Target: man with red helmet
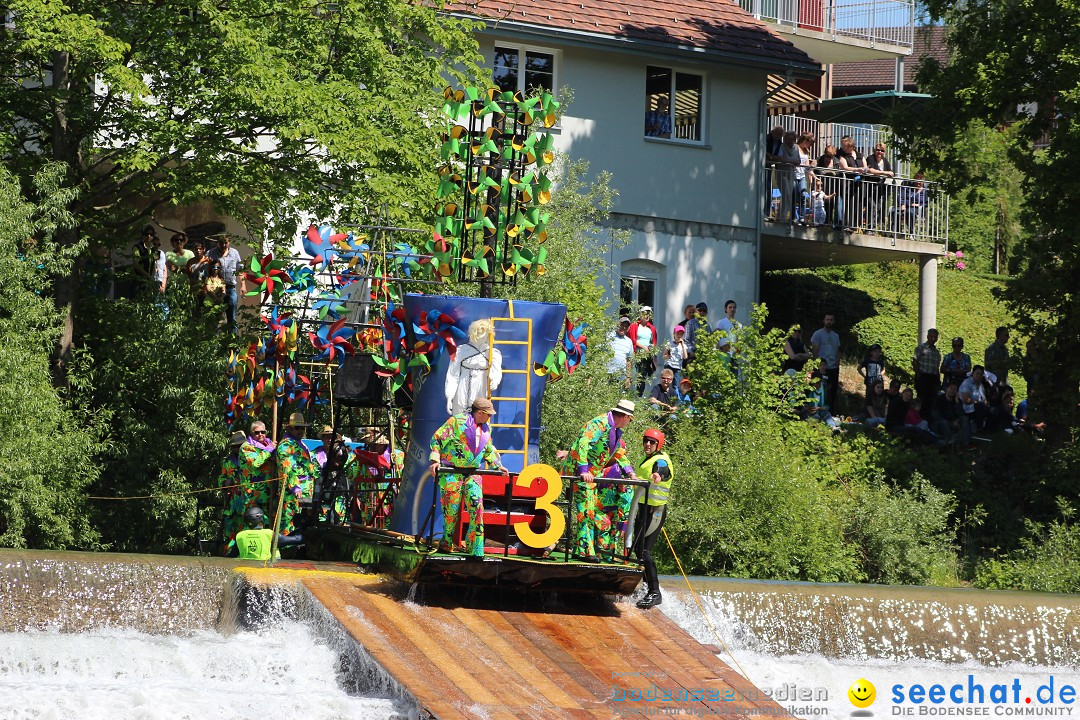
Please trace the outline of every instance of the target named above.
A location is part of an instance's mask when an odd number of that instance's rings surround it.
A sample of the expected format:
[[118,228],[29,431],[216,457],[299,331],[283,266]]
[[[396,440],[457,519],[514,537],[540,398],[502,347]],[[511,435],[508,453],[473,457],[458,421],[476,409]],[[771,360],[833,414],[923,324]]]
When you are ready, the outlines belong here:
[[[662,601],[655,562],[652,555],[652,549],[659,535],[666,517],[667,506],[673,474],[673,466],[669,457],[662,450],[665,439],[664,433],[657,429],[651,428],[644,432],[643,446],[646,457],[636,469],[636,475],[641,479],[649,478],[651,482],[644,513],[635,529],[632,545],[635,552],[644,564],[644,575],[647,586],[647,593],[637,604],[638,608],[646,609],[659,605]],[[640,502],[646,493],[640,488],[635,499]]]

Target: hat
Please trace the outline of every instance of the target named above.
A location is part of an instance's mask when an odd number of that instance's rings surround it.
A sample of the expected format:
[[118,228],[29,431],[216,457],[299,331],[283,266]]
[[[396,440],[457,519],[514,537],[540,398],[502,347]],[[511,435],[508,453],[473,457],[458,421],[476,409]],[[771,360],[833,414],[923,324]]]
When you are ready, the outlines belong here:
[[491,400],[481,397],[474,400],[472,403],[471,409],[473,412],[478,411],[483,411],[487,413],[491,416],[495,416],[495,410]]
[[333,427],[329,425],[325,425],[322,429],[320,436],[327,435],[334,435],[335,433]]
[[724,333],[721,337],[718,343],[717,347],[720,348],[731,345],[731,341],[727,333]]
[[308,425],[301,412],[294,412],[290,414],[287,426],[292,427],[307,427]]
[[640,309],[640,314],[652,313],[652,309],[651,306],[646,305],[642,305]]
[[620,399],[617,403],[611,410],[611,412],[625,415],[633,417],[636,407],[635,403],[632,400]]
[[680,325],[676,325],[673,329],[673,334],[676,333],[681,332],[685,332],[685,330],[684,326]]
[[621,316],[619,319],[619,323],[630,323],[631,321],[629,317],[625,316]]
[[241,445],[245,442],[247,438],[246,434],[242,431],[236,431],[231,434],[229,444],[232,445]]
[[688,377],[684,377],[680,379],[680,385],[690,385],[692,388],[692,382]]
[[708,311],[708,307],[706,303],[704,302],[700,302],[696,304],[696,309],[700,311],[706,312]]

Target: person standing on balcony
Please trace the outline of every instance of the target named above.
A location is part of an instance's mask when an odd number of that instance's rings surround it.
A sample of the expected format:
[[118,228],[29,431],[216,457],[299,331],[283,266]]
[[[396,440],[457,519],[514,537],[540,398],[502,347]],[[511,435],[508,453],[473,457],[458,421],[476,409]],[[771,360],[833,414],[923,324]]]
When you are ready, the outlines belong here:
[[[867,202],[868,224],[872,232],[878,230],[884,217],[887,194],[886,190],[885,181],[894,176],[892,166],[885,154],[887,150],[882,142],[876,142],[872,156],[868,158],[866,172],[868,176],[867,195]],[[924,408],[927,404],[924,400]]]
[[801,170],[803,158],[799,145],[796,143],[797,137],[796,133],[789,131],[784,133],[782,144],[779,151],[780,165],[778,185],[781,191],[781,204],[779,220],[783,222],[792,222],[796,220],[794,209],[798,205],[795,201],[798,174]]
[[861,226],[864,205],[863,194],[859,188],[866,166],[866,159],[855,147],[853,139],[850,135],[846,135],[841,138],[841,145],[837,155],[839,167],[843,172],[839,194],[843,217],[842,222],[846,230],[853,231]]
[[842,222],[840,215],[842,208],[839,202],[840,181],[839,166],[836,146],[830,144],[825,146],[825,152],[817,159],[815,174],[822,182],[825,198],[824,206],[826,217],[825,222],[838,227]]
[[783,126],[778,125],[773,127],[765,139],[765,194],[763,211],[766,219],[771,220],[775,219],[772,206],[772,189],[780,187],[779,183],[780,175],[776,167],[782,163],[780,156],[780,149],[783,144],[784,130]]

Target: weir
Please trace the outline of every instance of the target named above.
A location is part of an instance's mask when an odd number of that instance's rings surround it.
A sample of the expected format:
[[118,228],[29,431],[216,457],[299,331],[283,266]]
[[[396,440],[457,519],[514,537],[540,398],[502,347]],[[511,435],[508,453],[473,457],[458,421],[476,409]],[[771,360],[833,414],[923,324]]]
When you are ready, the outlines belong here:
[[[665,614],[602,598],[506,599],[486,589],[460,591],[414,586],[361,573],[352,565],[287,563],[274,568],[225,559],[76,553],[0,551],[0,632],[91,631],[100,628],[130,628],[174,637],[213,630],[229,635],[245,623],[272,627],[297,620],[316,628],[318,637],[338,656],[337,684],[349,692],[394,698],[403,716],[434,718],[608,718],[622,711],[646,710],[734,716],[758,712],[788,718],[786,711],[717,657],[716,638],[705,628],[691,635],[682,627],[703,628],[697,607],[675,578],[665,578]],[[694,578],[693,584],[723,638],[738,651],[752,649],[773,654],[809,653],[841,658],[919,659],[1076,666],[1080,641],[1080,602],[1070,596],[921,588],[765,582]],[[665,691],[678,700],[663,701]]]

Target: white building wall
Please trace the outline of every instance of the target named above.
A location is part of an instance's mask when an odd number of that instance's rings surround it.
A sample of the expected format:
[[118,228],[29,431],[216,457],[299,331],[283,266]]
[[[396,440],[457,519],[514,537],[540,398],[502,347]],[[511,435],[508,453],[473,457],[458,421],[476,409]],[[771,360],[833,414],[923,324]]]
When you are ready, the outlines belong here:
[[[494,46],[525,47],[556,53],[556,87],[570,86],[574,97],[555,132],[557,147],[572,157],[588,160],[592,172],[609,171],[618,192],[611,224],[631,230],[632,242],[622,250],[612,251],[613,274],[617,279],[625,268],[640,274],[649,268],[659,279],[655,312],[659,330],[668,335],[672,326],[682,319],[682,306],[704,300],[710,305],[710,320],[720,319],[724,300],[732,297],[739,305],[738,318],[746,322],[753,300],[756,244],[755,213],[760,213],[755,186],[759,163],[756,153],[759,103],[765,91],[767,72],[733,66],[705,65],[613,51],[531,43],[485,35],[480,42],[486,59],[491,60]],[[705,76],[702,143],[696,144],[644,137],[646,67],[652,65]]]

